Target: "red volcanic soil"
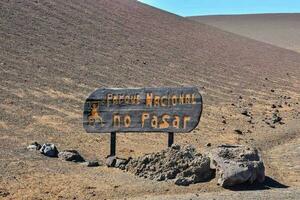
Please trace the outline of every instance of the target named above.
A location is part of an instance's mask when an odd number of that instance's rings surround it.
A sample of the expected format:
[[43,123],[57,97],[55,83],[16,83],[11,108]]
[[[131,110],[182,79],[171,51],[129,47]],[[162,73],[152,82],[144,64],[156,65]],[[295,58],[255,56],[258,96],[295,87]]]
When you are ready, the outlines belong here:
[[[255,145],[262,151],[266,164],[267,175],[280,182],[293,188],[299,186],[299,168],[292,168],[293,173],[282,173],[286,163],[278,153],[291,151],[291,159],[298,155],[295,148],[287,150],[289,142],[297,147],[299,137],[300,63],[300,54],[234,34],[162,11],[132,0],[98,0],[78,1],[53,0],[49,1],[0,1],[0,173],[0,196],[9,199],[81,199],[142,198],[146,195],[155,196],[164,194],[179,195],[189,193],[218,192],[221,196],[225,191],[216,185],[216,181],[185,187],[178,187],[171,183],[155,182],[138,178],[119,170],[102,167],[90,169],[83,166],[47,158],[25,150],[26,146],[32,141],[56,143],[59,150],[68,149],[77,149],[86,159],[104,159],[109,150],[109,134],[86,134],[82,126],[82,111],[84,99],[98,87],[126,87],[197,86],[203,96],[204,108],[200,124],[191,134],[175,134],[175,142],[181,144],[193,144],[201,151],[206,143],[211,142],[213,147],[223,142]],[[167,142],[165,133],[120,133],[117,137],[117,153],[121,156],[136,156],[163,149]],[[273,113],[272,103],[281,106],[277,108],[285,123],[272,128],[262,121]],[[249,123],[247,118],[240,111],[246,108],[251,111],[254,123]],[[234,129],[242,129],[243,135],[235,134]],[[225,117],[226,125],[222,122]]]
[[203,23],[214,26],[221,29],[257,40],[285,48],[300,52],[300,41],[299,37],[300,29],[300,16],[299,12],[294,14],[263,14],[241,15],[210,16],[200,16],[190,17],[190,19]]

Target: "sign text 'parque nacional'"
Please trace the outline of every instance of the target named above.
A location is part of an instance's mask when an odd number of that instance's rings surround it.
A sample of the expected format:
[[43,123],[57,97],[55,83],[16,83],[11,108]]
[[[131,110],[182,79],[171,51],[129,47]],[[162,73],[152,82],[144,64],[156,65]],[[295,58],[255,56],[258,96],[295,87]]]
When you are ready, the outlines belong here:
[[86,131],[91,133],[114,132],[189,132],[195,128],[199,122],[202,110],[202,98],[196,87],[182,87],[178,88],[141,88],[119,89],[112,88],[98,89],[89,96],[85,102],[83,116],[83,124]]

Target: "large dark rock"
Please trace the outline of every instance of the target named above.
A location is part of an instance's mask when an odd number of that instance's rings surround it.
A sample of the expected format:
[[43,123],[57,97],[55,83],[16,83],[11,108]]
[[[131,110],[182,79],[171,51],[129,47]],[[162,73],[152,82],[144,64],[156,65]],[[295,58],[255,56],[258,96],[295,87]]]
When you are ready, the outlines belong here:
[[222,145],[210,151],[209,156],[211,160],[211,168],[216,170],[218,178],[218,184],[224,187],[232,186],[238,184],[244,183],[246,182],[253,183],[254,181],[263,182],[265,178],[265,171],[264,164],[258,152],[255,148],[238,145]]
[[83,157],[80,155],[78,151],[74,150],[63,150],[65,151],[61,151],[58,155],[59,159],[67,161],[78,162],[83,162],[85,161]]
[[45,145],[44,143],[40,149],[40,152],[46,156],[51,157],[57,157],[58,155],[58,151],[55,145],[50,143],[46,143]]

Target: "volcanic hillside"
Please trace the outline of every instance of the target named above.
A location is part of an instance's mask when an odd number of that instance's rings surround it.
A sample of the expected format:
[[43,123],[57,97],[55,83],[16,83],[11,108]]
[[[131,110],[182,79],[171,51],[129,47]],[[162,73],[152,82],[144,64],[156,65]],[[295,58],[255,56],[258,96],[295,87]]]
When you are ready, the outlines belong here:
[[[94,171],[84,172],[80,168],[63,164],[67,169],[63,169],[54,161],[33,157],[23,148],[32,141],[53,142],[61,149],[77,149],[87,158],[96,157],[102,159],[108,154],[108,135],[86,134],[82,127],[82,109],[85,98],[94,90],[101,87],[197,86],[202,94],[204,101],[204,109],[200,125],[193,133],[175,135],[175,141],[182,144],[191,143],[200,148],[209,142],[217,145],[221,142],[252,143],[266,149],[297,136],[300,129],[295,120],[299,120],[298,109],[300,82],[300,54],[233,34],[156,9],[132,0],[90,0],[86,1],[47,0],[43,1],[0,1],[0,8],[0,125],[0,157],[1,185],[7,185],[6,189],[15,197],[21,196],[30,197],[42,194],[48,196],[54,194],[72,195],[72,191],[78,191],[78,195],[88,195],[88,189],[82,188],[89,184],[95,185],[105,182],[105,186],[97,186],[96,192],[101,193],[102,198],[114,195],[139,195],[147,193],[160,193],[166,189],[171,192],[185,192],[199,188],[173,189],[166,185],[155,186],[150,183],[143,183],[111,170],[100,168],[106,172],[100,175]],[[164,134],[120,134],[118,136],[117,153],[122,156],[135,156],[161,149],[166,146],[166,138]],[[271,106],[285,96],[290,97],[290,106],[284,105],[281,109],[283,117],[287,115],[285,124],[274,130],[260,120],[271,112]],[[256,117],[256,124],[249,124],[239,112],[246,105]],[[114,193],[116,183],[126,185]],[[236,128],[242,129],[243,135],[233,133]],[[274,176],[280,177],[274,168]],[[222,122],[226,117],[227,123]]]
[[253,14],[251,15],[236,15],[214,16],[202,16],[190,17],[190,19],[194,20],[217,27],[221,29],[261,41],[281,47],[289,49],[300,52],[300,41],[299,37],[300,29],[300,14]]

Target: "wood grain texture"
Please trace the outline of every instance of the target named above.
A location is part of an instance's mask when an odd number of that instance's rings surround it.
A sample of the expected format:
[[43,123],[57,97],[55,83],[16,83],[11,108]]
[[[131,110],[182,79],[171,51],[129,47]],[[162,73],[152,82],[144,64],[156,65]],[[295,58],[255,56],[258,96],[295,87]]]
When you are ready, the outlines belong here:
[[85,102],[83,116],[83,126],[87,132],[95,133],[116,132],[189,132],[195,128],[199,122],[202,110],[202,97],[196,87],[182,87],[178,88],[138,88],[122,89],[108,88],[98,89],[89,96]]

